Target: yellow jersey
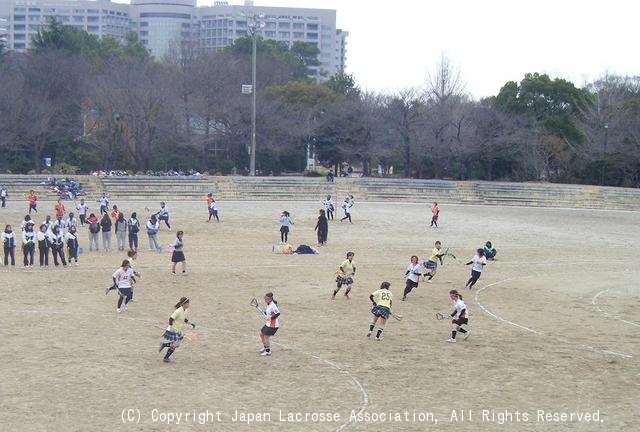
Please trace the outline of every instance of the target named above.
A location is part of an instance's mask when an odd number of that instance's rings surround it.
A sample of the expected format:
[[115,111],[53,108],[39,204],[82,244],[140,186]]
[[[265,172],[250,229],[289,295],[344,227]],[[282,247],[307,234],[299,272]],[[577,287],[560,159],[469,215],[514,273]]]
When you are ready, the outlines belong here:
[[375,303],[379,306],[385,307],[390,309],[392,301],[392,294],[389,290],[385,289],[379,289],[372,294]]
[[429,259],[430,261],[435,262],[437,263],[440,257],[439,256],[441,253],[441,249],[435,248],[432,251],[432,253]]
[[355,264],[354,262],[347,259],[340,265],[340,269],[341,275],[342,276],[346,278],[352,277],[355,273],[356,269]]
[[174,320],[173,325],[174,330],[180,333],[185,326],[186,312],[186,311],[182,306],[180,307],[174,311],[170,317]]

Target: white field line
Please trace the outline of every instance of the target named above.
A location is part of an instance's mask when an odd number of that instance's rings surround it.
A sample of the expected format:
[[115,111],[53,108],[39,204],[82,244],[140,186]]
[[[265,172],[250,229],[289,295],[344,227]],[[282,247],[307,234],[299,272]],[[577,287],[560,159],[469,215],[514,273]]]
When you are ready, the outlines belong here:
[[[363,413],[367,408],[369,404],[369,396],[367,391],[364,386],[356,376],[346,369],[331,361],[320,356],[286,344],[273,341],[273,344],[293,351],[326,364],[336,371],[348,378],[356,388],[361,395],[361,399],[358,414]],[[78,316],[78,315],[113,319],[115,314],[104,314],[74,311],[73,312],[44,310],[20,310],[15,313],[28,313],[46,315],[67,315]],[[154,320],[127,316],[122,314],[117,316],[118,319],[125,319],[149,324],[160,329],[164,329],[164,327],[158,325],[158,321]],[[230,330],[217,328],[214,330],[219,331],[229,334],[239,335],[246,338],[253,338],[254,336]],[[351,419],[336,428],[336,432],[340,432],[348,428],[353,422]],[[198,325],[197,330],[215,331],[212,329]]]
[[[532,276],[525,276],[523,277],[513,277],[504,279],[487,285],[476,291],[474,299],[476,303],[485,313],[502,322],[540,336],[545,336],[545,334],[536,330],[519,324],[508,320],[492,312],[479,302],[479,296],[480,292],[491,287],[510,281],[517,279],[524,279],[534,277]],[[561,343],[568,345],[572,345],[579,348],[603,354],[612,355],[625,358],[632,358],[634,355],[609,350],[605,350],[586,345],[579,344],[581,345],[568,344],[564,339]]]
[[636,322],[626,320],[617,315],[610,314],[601,308],[598,303],[598,300],[600,296],[610,291],[609,289],[598,292],[592,299],[592,303],[596,310],[605,316],[622,322],[633,326],[640,327],[640,324]]

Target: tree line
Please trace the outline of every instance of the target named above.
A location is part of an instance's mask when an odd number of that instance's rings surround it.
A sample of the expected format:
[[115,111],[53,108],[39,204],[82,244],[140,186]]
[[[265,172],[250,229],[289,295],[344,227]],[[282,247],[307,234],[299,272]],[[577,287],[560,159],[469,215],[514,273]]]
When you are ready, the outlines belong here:
[[[507,81],[496,96],[473,101],[467,94],[459,73],[444,55],[420,88],[409,88],[392,95],[361,91],[354,76],[341,72],[321,82],[308,78],[319,63],[316,45],[301,43],[291,45],[257,38],[257,170],[262,174],[305,171],[307,146],[324,166],[337,169],[345,162],[362,169],[364,175],[377,175],[380,168],[394,167],[394,174],[418,178],[538,181],[635,186],[640,185],[640,77],[605,76],[581,88],[566,80],[535,73],[526,74],[519,82]],[[14,172],[42,172],[44,157],[51,158],[58,171],[126,170],[131,171],[194,169],[214,173],[246,172],[249,160],[251,97],[241,92],[241,85],[251,83],[251,37],[241,38],[220,53],[203,53],[188,43],[176,44],[164,58],[154,60],[132,32],[122,42],[110,37],[99,39],[82,30],[53,21],[35,36],[32,49],[27,53],[0,52],[0,170]]]

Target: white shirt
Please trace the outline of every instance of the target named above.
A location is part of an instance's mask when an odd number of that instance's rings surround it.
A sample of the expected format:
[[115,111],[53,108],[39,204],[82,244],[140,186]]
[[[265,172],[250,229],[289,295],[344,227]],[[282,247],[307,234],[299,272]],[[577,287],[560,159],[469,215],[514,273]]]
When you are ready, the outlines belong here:
[[162,207],[159,209],[158,216],[163,217],[168,216],[169,214],[167,207],[165,206],[166,207]]
[[78,236],[77,232],[74,234],[70,232],[67,232],[64,237],[64,239],[68,241],[69,240],[77,240]]
[[36,235],[33,231],[23,231],[22,234],[22,240],[24,245],[34,244],[35,239]]
[[131,280],[134,276],[132,268],[128,268],[125,270],[121,267],[115,271],[112,276],[116,281],[118,288],[131,288],[132,284]]
[[61,233],[65,229],[67,225],[64,219],[57,220],[56,218],[56,221],[52,224],[52,228],[54,226],[58,226]]
[[74,216],[73,220],[72,218],[67,219],[66,223],[66,227],[69,228],[73,226],[77,228],[77,220]]
[[84,215],[86,216],[88,212],[88,206],[85,202],[85,204],[78,204],[76,207],[80,215]]
[[47,237],[46,233],[41,232],[43,231],[38,231],[36,234],[36,239],[39,241],[44,241]]
[[147,229],[147,233],[151,235],[157,234],[157,233],[159,229],[159,222],[156,220],[155,224],[150,221],[147,221],[146,227]]
[[285,227],[289,227],[293,223],[290,218],[291,217],[285,216],[284,215],[280,217],[280,221],[281,225]]
[[109,202],[109,201],[107,197],[101,197],[99,201],[101,206],[105,206],[104,207],[108,206]]
[[271,319],[272,314],[278,314],[279,310],[276,304],[272,301],[271,303],[267,305],[264,312],[265,312],[266,318],[266,326],[272,328],[279,328],[279,318]]
[[472,270],[479,272],[482,272],[483,268],[483,264],[487,264],[487,260],[485,256],[480,257],[479,255],[475,255],[472,260],[473,261]]
[[333,199],[329,199],[322,202],[325,208],[326,212],[333,211],[334,208],[335,210],[335,205]]
[[216,201],[212,201],[210,205],[210,209],[213,210],[217,211],[218,210]]
[[455,302],[454,306],[455,310],[455,314],[454,318],[467,318],[468,316],[468,311],[466,305],[463,300],[459,299]]
[[417,283],[419,279],[419,276],[421,276],[422,272],[421,273],[422,268],[421,264],[415,264],[415,265],[411,263],[407,268],[408,273],[407,278],[412,281]]

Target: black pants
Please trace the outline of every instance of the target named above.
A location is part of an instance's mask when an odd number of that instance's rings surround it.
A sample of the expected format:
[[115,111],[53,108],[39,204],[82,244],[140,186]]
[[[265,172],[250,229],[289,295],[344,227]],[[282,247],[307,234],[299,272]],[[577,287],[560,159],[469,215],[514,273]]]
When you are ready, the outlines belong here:
[[65,257],[64,250],[64,245],[60,244],[61,245],[53,244],[52,247],[52,253],[55,267],[59,265],[58,257],[60,257],[61,263],[62,261],[63,266],[66,266],[67,264]]
[[11,265],[15,267],[15,246],[13,247],[4,246],[4,264],[5,266],[9,265],[9,259],[10,257]]
[[68,246],[68,258],[70,263],[73,258],[77,264],[78,260],[78,247],[70,244]]
[[23,248],[24,262],[24,266],[32,266],[34,262],[35,244],[31,243],[31,244],[27,246],[25,245]]
[[38,241],[39,259],[39,263],[41,267],[45,265],[48,266],[49,264],[49,260],[48,256],[49,252],[49,245],[48,245],[46,240],[40,240],[42,241]]
[[85,226],[84,225],[86,221],[86,215],[82,214],[80,214],[79,217],[81,224],[81,226]]

